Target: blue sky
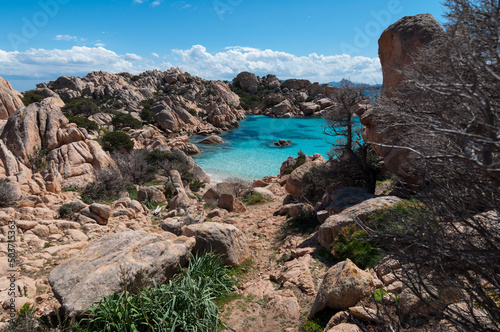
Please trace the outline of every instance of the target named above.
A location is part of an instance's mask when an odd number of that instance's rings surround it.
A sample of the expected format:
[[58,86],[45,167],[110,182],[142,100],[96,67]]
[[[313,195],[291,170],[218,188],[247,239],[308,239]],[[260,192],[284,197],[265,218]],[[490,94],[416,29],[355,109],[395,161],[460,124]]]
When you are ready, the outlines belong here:
[[293,78],[304,78],[320,82],[337,81],[344,78],[371,83],[381,83],[381,77],[377,40],[385,28],[403,16],[431,12],[441,23],[443,10],[438,0],[353,0],[349,1],[329,0],[300,1],[296,0],[184,0],[2,0],[0,15],[0,76],[11,81],[16,89],[23,91],[34,87],[35,83],[53,80],[62,75],[81,76],[95,70],[114,72],[126,71],[136,73],[151,69],[166,70],[174,66],[206,79],[232,79],[240,72],[246,70],[262,75],[269,73],[276,74],[280,79]]

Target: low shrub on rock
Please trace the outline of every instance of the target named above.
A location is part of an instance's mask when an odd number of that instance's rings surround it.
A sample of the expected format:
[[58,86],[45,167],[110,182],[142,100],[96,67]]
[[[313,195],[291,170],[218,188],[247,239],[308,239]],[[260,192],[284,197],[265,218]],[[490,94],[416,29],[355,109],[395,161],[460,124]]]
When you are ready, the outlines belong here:
[[126,150],[130,150],[134,148],[134,143],[129,135],[125,133],[121,132],[108,132],[103,136],[102,141],[103,145],[103,149],[109,151]]

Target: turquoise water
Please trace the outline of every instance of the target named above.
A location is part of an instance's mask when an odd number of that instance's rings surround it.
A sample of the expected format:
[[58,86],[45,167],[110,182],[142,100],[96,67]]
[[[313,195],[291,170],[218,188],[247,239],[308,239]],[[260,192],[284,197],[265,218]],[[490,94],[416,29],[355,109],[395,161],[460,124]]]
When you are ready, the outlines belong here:
[[[313,118],[297,118],[281,119],[255,115],[248,115],[246,120],[239,122],[240,127],[220,135],[224,139],[225,143],[215,146],[197,144],[205,151],[194,158],[195,160],[215,182],[224,180],[231,177],[235,177],[247,180],[259,179],[267,176],[278,175],[282,163],[290,156],[296,157],[299,149],[308,155],[319,153],[327,158],[326,152],[330,150],[332,142],[335,142],[335,138],[327,135],[323,131],[326,124],[323,119]],[[291,140],[294,144],[287,147],[277,147],[272,144],[279,139]],[[197,143],[203,137],[192,137],[192,142]]]

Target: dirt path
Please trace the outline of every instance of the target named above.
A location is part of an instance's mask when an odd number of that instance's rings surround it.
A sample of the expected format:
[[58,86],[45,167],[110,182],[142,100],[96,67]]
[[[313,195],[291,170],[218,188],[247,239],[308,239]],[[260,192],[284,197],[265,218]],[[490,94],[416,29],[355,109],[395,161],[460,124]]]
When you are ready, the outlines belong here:
[[[252,258],[243,268],[243,273],[239,277],[240,283],[238,293],[239,298],[232,300],[223,307],[222,318],[229,328],[224,331],[257,331],[261,332],[292,331],[300,331],[300,327],[305,321],[314,300],[315,293],[327,269],[326,265],[314,258],[309,253],[313,251],[317,243],[312,235],[305,236],[291,232],[286,226],[287,222],[285,216],[272,216],[282,205],[282,197],[277,197],[274,201],[261,205],[249,206],[247,213],[231,214],[225,219],[231,219],[235,221],[234,225],[244,232],[248,239]],[[296,259],[291,258],[298,255],[304,255]]]

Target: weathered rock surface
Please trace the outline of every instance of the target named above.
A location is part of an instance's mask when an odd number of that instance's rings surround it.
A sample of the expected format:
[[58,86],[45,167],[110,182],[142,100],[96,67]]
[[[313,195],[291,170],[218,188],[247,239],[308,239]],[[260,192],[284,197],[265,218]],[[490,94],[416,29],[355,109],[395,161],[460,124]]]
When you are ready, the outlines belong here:
[[[421,49],[444,34],[444,30],[431,14],[422,14],[404,17],[386,29],[379,40],[379,55],[381,62],[383,74],[383,84],[382,93],[390,95],[390,90],[400,85],[403,79],[401,71],[406,65],[410,65]],[[419,184],[422,176],[420,173],[417,162],[409,150],[394,148],[388,146],[399,146],[402,139],[406,134],[404,130],[388,130],[387,121],[379,119],[373,109],[369,107],[359,112],[361,123],[366,127],[365,139],[371,142],[376,153],[384,159],[384,164],[388,171],[404,180],[411,185]],[[398,114],[394,114],[394,122],[397,121]],[[376,145],[382,144],[387,146]]]
[[23,103],[21,99],[22,95],[18,91],[14,90],[9,82],[0,77],[0,120],[4,120],[8,118],[13,112],[23,105]]
[[224,140],[220,137],[216,135],[212,135],[210,136],[205,138],[199,141],[200,144],[216,145],[224,143]]
[[379,55],[382,67],[383,75],[383,85],[385,90],[398,86],[401,82],[403,78],[399,72],[404,66],[412,63],[412,59],[419,51],[423,47],[427,45],[432,41],[440,37],[444,34],[444,30],[431,14],[420,14],[413,16],[406,16],[390,26],[384,31],[379,39]]
[[93,303],[98,301],[103,297],[120,290],[120,270],[127,271],[128,276],[132,282],[139,272],[144,273],[148,280],[152,281],[161,282],[170,277],[176,272],[179,265],[183,265],[188,261],[191,250],[195,243],[194,238],[178,237],[170,233],[149,233],[141,230],[124,232],[104,237],[91,243],[78,254],[64,263],[56,267],[49,275],[49,282],[56,297],[66,310],[80,312],[88,308]]
[[239,212],[241,213],[246,212],[246,208],[243,203],[234,196],[230,194],[222,194],[218,202],[218,207],[226,210],[230,212]]
[[184,228],[184,233],[188,236],[193,236],[196,240],[196,244],[194,248],[194,252],[206,252],[211,250],[215,253],[221,256],[225,265],[237,266],[250,258],[250,254],[246,240],[242,232],[234,226],[225,224],[210,222],[205,222],[205,223],[189,225]]
[[345,210],[341,213],[330,216],[320,227],[318,233],[318,239],[321,245],[325,248],[329,248],[330,245],[338,235],[341,229],[348,226],[355,225],[357,220],[365,221],[372,213],[385,209],[401,202],[400,198],[393,196],[383,196],[379,197],[373,198],[364,201]]
[[308,317],[313,317],[319,312],[327,307],[336,310],[345,310],[355,305],[364,297],[368,295],[372,292],[374,287],[373,278],[370,274],[360,269],[348,259],[337,264],[328,270],[317,293],[315,301]]
[[345,323],[341,323],[341,324],[333,326],[333,327],[327,330],[324,331],[326,332],[362,332],[362,331],[357,325],[353,324]]

